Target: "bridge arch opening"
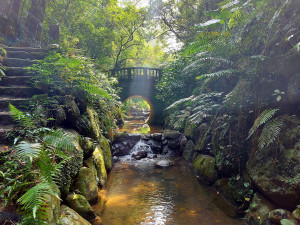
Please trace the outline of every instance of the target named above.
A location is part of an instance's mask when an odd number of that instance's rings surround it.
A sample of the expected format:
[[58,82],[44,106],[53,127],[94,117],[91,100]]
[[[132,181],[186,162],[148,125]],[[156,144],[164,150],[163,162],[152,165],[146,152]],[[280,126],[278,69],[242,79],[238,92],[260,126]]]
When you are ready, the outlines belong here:
[[154,113],[154,109],[153,105],[150,100],[140,95],[134,95],[127,98],[123,101],[123,107],[122,109],[125,114],[129,120],[141,120],[145,123],[148,123],[153,117]]

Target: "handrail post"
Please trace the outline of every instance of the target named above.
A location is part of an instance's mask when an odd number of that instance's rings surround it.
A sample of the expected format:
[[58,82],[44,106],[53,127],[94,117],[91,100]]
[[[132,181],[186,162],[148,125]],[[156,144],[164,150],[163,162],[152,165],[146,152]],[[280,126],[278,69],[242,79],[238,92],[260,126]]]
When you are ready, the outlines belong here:
[[131,79],[131,69],[129,69],[131,68],[127,69],[128,79]]

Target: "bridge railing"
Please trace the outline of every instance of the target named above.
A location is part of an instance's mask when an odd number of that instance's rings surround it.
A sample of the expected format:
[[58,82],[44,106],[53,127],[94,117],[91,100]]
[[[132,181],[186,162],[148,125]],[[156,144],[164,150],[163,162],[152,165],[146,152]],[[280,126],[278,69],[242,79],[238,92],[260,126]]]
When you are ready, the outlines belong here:
[[148,79],[153,78],[157,80],[160,80],[162,72],[161,73],[162,70],[161,69],[145,67],[127,67],[129,68],[125,68],[114,70],[109,71],[109,75],[114,76],[112,77],[127,79],[141,78]]

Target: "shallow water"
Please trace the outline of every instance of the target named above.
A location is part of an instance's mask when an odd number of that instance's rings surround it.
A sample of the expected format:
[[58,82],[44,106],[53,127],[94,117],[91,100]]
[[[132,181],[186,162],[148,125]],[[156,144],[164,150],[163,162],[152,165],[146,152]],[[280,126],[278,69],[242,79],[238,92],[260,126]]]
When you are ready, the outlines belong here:
[[125,123],[123,126],[119,128],[119,132],[123,132],[134,133],[146,134],[162,132],[164,130],[160,127],[151,125],[152,126],[148,125],[145,121],[136,120],[132,120],[134,121],[125,121]]
[[229,217],[215,205],[216,198],[211,196],[211,191],[205,186],[199,184],[195,176],[191,171],[189,166],[182,159],[172,159],[174,166],[162,169],[154,167],[155,162],[161,159],[143,159],[139,161],[133,160],[127,156],[122,158],[112,169],[107,187],[107,202],[102,217],[103,225],[133,225],[137,224],[144,225],[237,225],[245,224],[242,221],[233,219]]

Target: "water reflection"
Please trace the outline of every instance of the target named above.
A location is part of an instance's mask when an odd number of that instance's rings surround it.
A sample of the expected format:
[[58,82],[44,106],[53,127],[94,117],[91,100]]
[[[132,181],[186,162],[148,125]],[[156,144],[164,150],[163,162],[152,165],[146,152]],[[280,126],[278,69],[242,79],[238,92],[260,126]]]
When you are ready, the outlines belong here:
[[119,132],[137,133],[146,134],[162,132],[162,128],[157,126],[151,126],[143,121],[138,120],[135,120],[131,121],[125,121],[125,124],[121,127],[119,127]]
[[209,197],[209,190],[200,184],[191,172],[187,164],[180,160],[172,161],[176,164],[170,168],[160,169],[154,167],[155,162],[162,159],[146,159],[138,161],[133,160],[129,161],[126,156],[117,163],[111,172],[107,188],[107,203],[102,218],[104,225],[133,225],[137,224],[146,225],[215,225],[219,224],[226,225],[239,225],[243,224],[241,221],[232,219],[225,215],[214,203],[214,199]]

